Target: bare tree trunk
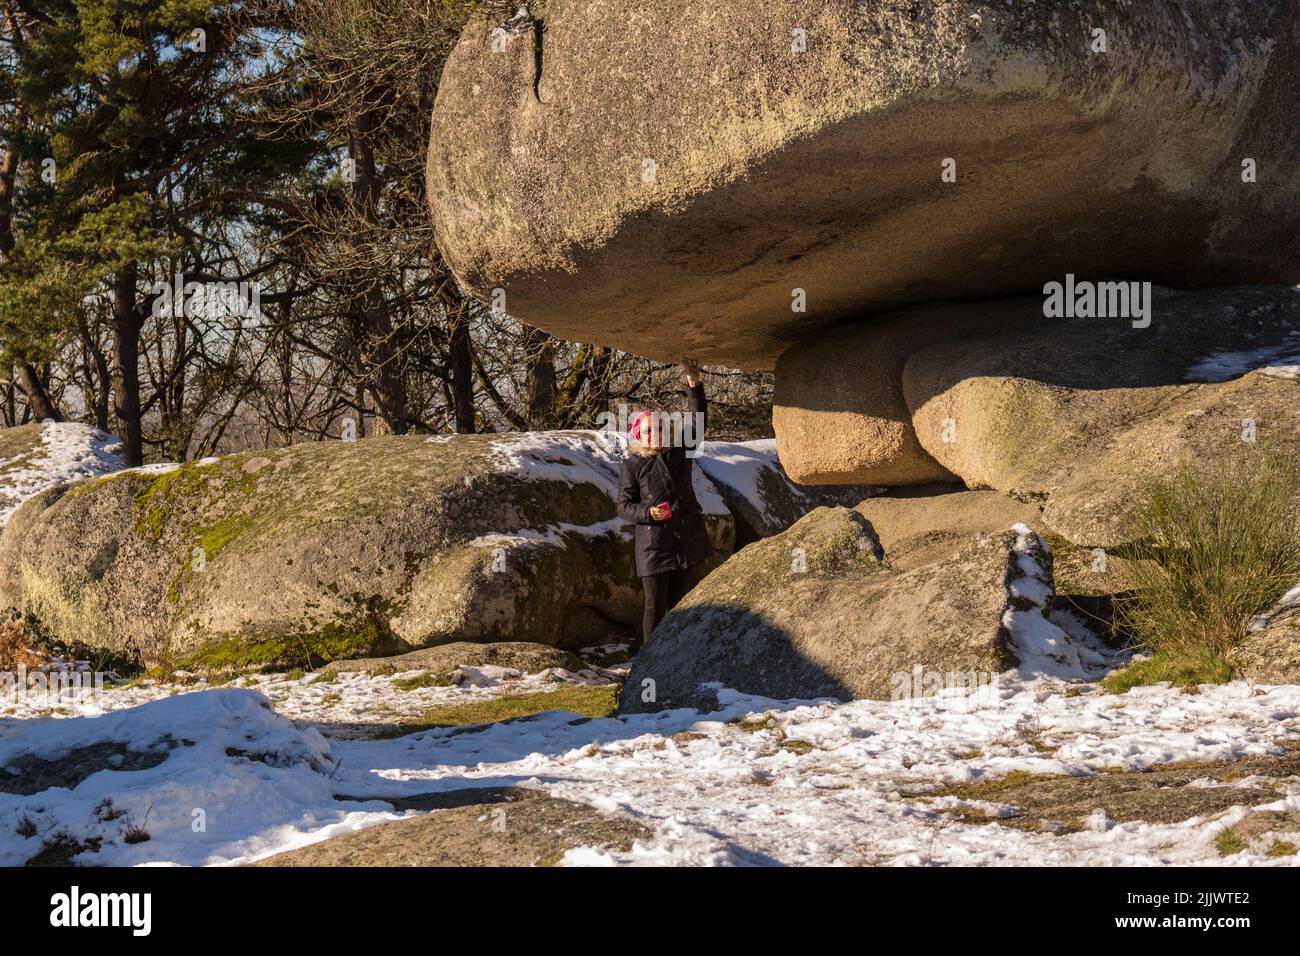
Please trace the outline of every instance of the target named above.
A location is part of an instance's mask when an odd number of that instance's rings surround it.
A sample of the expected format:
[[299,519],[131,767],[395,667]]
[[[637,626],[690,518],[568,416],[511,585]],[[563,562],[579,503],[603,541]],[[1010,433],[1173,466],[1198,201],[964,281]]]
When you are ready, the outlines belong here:
[[47,420],[64,421],[62,416],[49,393],[38,371],[33,365],[25,364],[17,368],[17,383],[25,398],[35,420],[42,421]]
[[530,330],[527,339],[528,349],[527,390],[527,421],[529,430],[543,430],[552,426],[556,399],[555,345],[551,336],[538,330]]
[[93,400],[92,404],[95,414],[97,427],[106,432],[110,429],[109,416],[111,381],[111,373],[107,357],[94,336],[84,314],[78,309],[78,327],[85,352],[90,359],[88,371],[93,370],[93,376],[87,375],[93,389]]
[[6,150],[0,158],[0,264],[6,262],[15,242],[12,227],[12,209],[18,156],[16,150]]
[[133,262],[119,271],[114,277],[113,326],[113,358],[112,385],[114,404],[115,429],[124,446],[126,461],[129,466],[143,465],[143,445],[140,400],[139,359],[138,352],[141,322],[135,299],[136,293],[137,267]]
[[[397,364],[398,355],[393,343],[393,328],[382,288],[372,279],[362,279],[363,285],[353,303],[353,312],[360,319],[362,351],[370,375],[369,390],[375,404],[375,413],[393,434],[405,434],[410,428],[406,407],[405,381]],[[374,118],[370,112],[364,112],[354,120],[349,131],[349,152],[354,164],[353,200],[355,214],[368,222],[375,222],[381,186],[373,148]]]

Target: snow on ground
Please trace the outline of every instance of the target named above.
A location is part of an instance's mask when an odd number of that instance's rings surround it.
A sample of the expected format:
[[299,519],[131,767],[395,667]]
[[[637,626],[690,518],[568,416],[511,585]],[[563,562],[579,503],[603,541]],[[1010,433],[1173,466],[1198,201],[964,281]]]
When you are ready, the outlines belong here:
[[[0,771],[20,780],[39,771],[21,762],[33,755],[60,769],[76,764],[86,750],[117,742],[128,747],[109,761],[127,770],[100,769],[71,788],[57,787],[32,795],[0,793],[0,865],[19,865],[55,833],[74,841],[102,840],[102,850],[92,862],[125,865],[160,862],[215,863],[255,857],[326,832],[393,815],[368,804],[341,805],[334,799],[333,762],[328,744],[317,730],[296,728],[288,719],[275,714],[265,696],[249,690],[223,689],[156,700],[142,706],[94,718],[5,721],[0,727]],[[129,769],[129,763],[149,756],[166,758],[144,769]],[[144,842],[133,842],[131,834],[139,829],[149,835]]]
[[[1138,769],[1176,760],[1210,760],[1268,752],[1277,740],[1300,732],[1300,687],[1279,688],[1253,698],[1242,684],[1190,695],[1159,689],[1120,697],[1095,691],[1070,697],[1063,686],[1008,680],[996,706],[965,712],[936,697],[906,702],[780,703],[723,692],[724,712],[704,716],[687,711],[572,724],[566,715],[546,715],[527,727],[495,726],[474,735],[434,731],[390,743],[356,742],[343,751],[350,793],[380,794],[479,784],[525,784],[611,812],[629,813],[656,831],[656,839],[606,862],[677,864],[1034,864],[1057,863],[1098,864],[1221,862],[1213,846],[1213,834],[1227,821],[1194,821],[1172,826],[1117,823],[1100,832],[1053,836],[951,821],[899,791],[974,780],[1015,770],[1059,774],[1111,768]],[[781,729],[752,732],[726,721],[758,713],[771,713]],[[1300,809],[1298,784],[1261,809]],[[1018,737],[1014,729],[1029,720],[1041,731],[1038,746]],[[781,744],[795,740],[813,747],[801,756]],[[569,862],[595,862],[581,853],[570,853]],[[702,738],[675,740],[672,735],[694,732]],[[1250,855],[1229,862],[1261,862]]]
[[[334,738],[366,735],[368,728],[415,722],[432,707],[477,703],[506,695],[519,696],[544,693],[564,684],[609,685],[627,669],[590,668],[575,673],[556,666],[532,675],[493,665],[478,667],[460,665],[457,683],[449,686],[413,686],[407,682],[429,673],[415,670],[386,676],[358,672],[252,675],[237,679],[232,685],[264,694],[279,714],[294,720],[313,723]],[[50,717],[92,717],[139,706],[161,698],[212,689],[204,680],[186,682],[188,675],[178,671],[178,681],[169,683],[152,680],[116,684],[107,679],[96,685],[91,674],[64,678],[61,685],[20,693],[8,682],[0,680],[0,736],[11,722]]]
[[[576,849],[563,862],[574,864],[1075,864],[1108,865],[1166,863],[1286,864],[1297,861],[1245,852],[1221,859],[1213,843],[1218,829],[1250,811],[1239,807],[1223,818],[1166,825],[1114,822],[1063,837],[970,823],[936,811],[954,800],[931,802],[903,794],[931,787],[999,778],[1009,772],[1075,774],[1266,754],[1300,735],[1300,687],[1253,688],[1241,682],[1187,694],[1160,686],[1112,696],[1092,684],[1006,674],[971,699],[952,694],[901,701],[772,701],[722,690],[723,711],[703,714],[688,710],[585,721],[560,711],[500,724],[432,730],[393,739],[348,739],[347,728],[370,722],[398,724],[429,706],[552,689],[556,681],[593,682],[600,674],[554,671],[528,677],[498,668],[467,668],[461,686],[402,690],[396,677],[341,675],[337,679],[258,677],[246,688],[152,686],[103,691],[95,701],[63,708],[66,718],[0,719],[0,773],[15,769],[25,752],[53,759],[96,742],[125,741],[136,751],[167,749],[168,759],[149,769],[98,772],[73,787],[25,796],[0,792],[0,863],[22,862],[53,832],[104,839],[88,863],[241,863],[400,816],[381,802],[336,802],[334,794],[377,798],[469,787],[521,785],[637,819],[656,836],[614,857]],[[1300,780],[1292,780],[1259,809],[1300,810]],[[133,824],[149,832],[148,842],[124,842]],[[207,829],[195,833],[196,810],[201,811]]]
[[41,427],[41,443],[11,459],[0,461],[0,527],[4,524],[22,502],[46,489],[57,485],[103,475],[126,468],[121,443],[117,438],[91,426],[79,423],[45,421]]

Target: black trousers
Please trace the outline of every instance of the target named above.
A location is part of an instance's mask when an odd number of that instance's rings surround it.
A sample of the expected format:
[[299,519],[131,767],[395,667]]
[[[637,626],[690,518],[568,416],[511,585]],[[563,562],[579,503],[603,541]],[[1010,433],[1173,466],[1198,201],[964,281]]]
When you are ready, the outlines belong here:
[[655,628],[669,610],[677,604],[689,589],[691,569],[679,569],[641,577],[645,595],[645,600],[642,627],[642,643],[648,641]]

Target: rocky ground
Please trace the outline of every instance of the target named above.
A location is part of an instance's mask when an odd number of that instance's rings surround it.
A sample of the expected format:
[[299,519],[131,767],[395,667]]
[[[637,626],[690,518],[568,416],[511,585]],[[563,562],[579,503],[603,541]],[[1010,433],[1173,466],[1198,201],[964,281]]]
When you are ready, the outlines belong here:
[[1111,695],[1094,683],[1008,673],[975,695],[847,703],[769,700],[721,690],[718,711],[612,716],[620,667],[522,671],[465,665],[446,684],[445,671],[307,673],[245,678],[230,686],[143,682],[64,699],[9,702],[0,724],[0,862],[367,864],[698,864],[993,865],[1022,863],[1292,865],[1300,842],[1300,687],[1235,683],[1187,693],[1160,686]]

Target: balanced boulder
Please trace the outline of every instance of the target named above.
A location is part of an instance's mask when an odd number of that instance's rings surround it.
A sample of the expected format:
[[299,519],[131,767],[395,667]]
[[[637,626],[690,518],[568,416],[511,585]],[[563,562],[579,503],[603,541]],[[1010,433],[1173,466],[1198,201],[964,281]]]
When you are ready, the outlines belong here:
[[817,329],[923,301],[980,299],[1028,292],[1066,274],[1134,276],[1176,287],[1294,281],[1294,237],[1300,229],[1300,141],[1294,134],[1294,104],[1300,96],[1300,2],[1296,0],[1178,0],[1162,3],[1092,0],[1068,4],[877,0],[758,0],[745,4],[683,4],[676,0],[534,0],[507,23],[484,13],[471,21],[444,67],[432,120],[427,189],[441,252],[467,290],[525,322],[564,336],[672,361],[685,354],[737,366],[770,368],[780,353]]

